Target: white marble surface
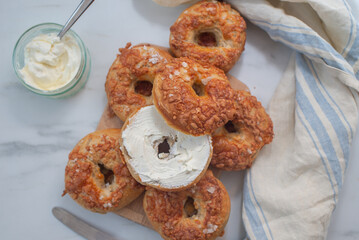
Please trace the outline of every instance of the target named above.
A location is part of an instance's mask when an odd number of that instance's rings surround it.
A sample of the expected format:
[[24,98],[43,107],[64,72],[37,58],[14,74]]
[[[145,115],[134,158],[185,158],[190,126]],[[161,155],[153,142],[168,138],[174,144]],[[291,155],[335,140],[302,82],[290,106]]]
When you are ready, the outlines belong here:
[[[28,28],[36,24],[46,22],[64,23],[78,3],[72,0],[34,0],[30,1],[24,0],[10,1],[0,0],[0,30],[1,34],[0,45],[0,131],[0,190],[0,239],[83,239],[58,221],[50,214],[53,206],[62,206],[94,225],[112,234],[120,239],[160,239],[159,235],[153,231],[113,214],[102,215],[89,212],[81,208],[68,196],[62,197],[64,169],[67,161],[67,155],[78,140],[95,129],[106,103],[104,88],[105,77],[118,49],[130,41],[134,43],[147,42],[167,46],[170,26],[185,7],[167,9],[154,4],[149,0],[110,0],[96,1],[73,28],[82,38],[89,49],[92,57],[92,71],[89,81],[83,90],[71,98],[54,100],[41,97],[29,92],[17,81],[11,65],[12,50],[18,37]],[[266,106],[288,62],[291,51],[285,47],[270,40],[266,34],[252,24],[248,24],[248,38],[245,52],[231,73],[247,84],[254,93]],[[332,218],[328,235],[329,240],[341,239],[346,240],[359,239],[359,154],[359,138],[357,133],[354,141],[344,186],[340,195],[340,200]],[[242,182],[242,172],[223,173],[221,178],[228,190],[232,201],[232,210],[224,239],[241,239],[245,234],[241,218]],[[351,4],[355,7],[358,18],[358,3],[353,0]]]

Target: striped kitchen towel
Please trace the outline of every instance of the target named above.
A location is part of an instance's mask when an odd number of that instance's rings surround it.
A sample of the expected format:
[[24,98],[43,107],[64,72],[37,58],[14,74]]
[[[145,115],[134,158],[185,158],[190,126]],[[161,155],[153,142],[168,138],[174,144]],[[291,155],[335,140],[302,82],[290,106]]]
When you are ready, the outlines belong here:
[[331,215],[338,200],[338,193],[343,183],[345,170],[348,162],[350,146],[354,135],[358,117],[359,65],[359,26],[352,15],[350,7],[345,0],[229,0],[247,19],[267,32],[272,39],[280,42],[295,50],[288,67],[269,105],[269,113],[274,123],[275,139],[261,151],[251,169],[246,172],[244,190],[243,218],[248,238],[260,240],[267,239],[285,240],[292,239],[325,239]]

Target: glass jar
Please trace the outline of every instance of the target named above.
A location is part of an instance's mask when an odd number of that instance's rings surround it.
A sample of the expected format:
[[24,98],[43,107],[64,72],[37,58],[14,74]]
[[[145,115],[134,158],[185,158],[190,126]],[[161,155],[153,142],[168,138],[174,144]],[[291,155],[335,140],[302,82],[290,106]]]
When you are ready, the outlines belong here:
[[57,24],[53,23],[44,23],[33,26],[29,29],[23,33],[17,42],[14,49],[13,54],[13,66],[16,74],[21,83],[28,89],[33,92],[40,95],[50,97],[56,98],[63,97],[67,97],[72,95],[78,92],[85,84],[90,74],[91,66],[91,60],[90,55],[88,50],[81,39],[74,31],[70,30],[65,35],[70,35],[77,43],[80,49],[81,54],[80,65],[76,74],[74,78],[69,81],[68,83],[61,87],[57,88],[53,90],[43,90],[30,85],[24,80],[20,71],[24,67],[25,63],[24,59],[26,45],[34,38],[42,34],[49,34],[54,33],[58,34],[62,28],[62,25]]

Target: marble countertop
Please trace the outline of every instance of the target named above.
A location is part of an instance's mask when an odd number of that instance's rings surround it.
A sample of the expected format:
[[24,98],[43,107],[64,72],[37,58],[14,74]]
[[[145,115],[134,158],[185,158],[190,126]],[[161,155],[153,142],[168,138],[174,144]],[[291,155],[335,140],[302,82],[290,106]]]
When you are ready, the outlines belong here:
[[[64,186],[64,172],[68,154],[76,143],[84,136],[94,130],[107,102],[104,85],[107,72],[120,47],[124,47],[127,42],[137,43],[146,42],[168,46],[169,28],[186,6],[175,8],[163,8],[147,0],[119,0],[96,1],[73,27],[87,45],[92,57],[92,71],[87,85],[75,96],[64,99],[50,99],[35,95],[24,88],[16,78],[11,61],[13,48],[18,38],[25,30],[34,25],[45,22],[64,23],[78,3],[71,0],[31,0],[33,1],[19,0],[15,1],[0,1],[0,30],[2,34],[0,48],[0,117],[0,186],[1,190],[0,219],[0,239],[84,239],[59,222],[52,216],[51,209],[55,206],[61,206],[98,227],[121,239],[160,239],[159,235],[155,232],[114,214],[101,215],[90,212],[77,205],[69,196],[61,197]],[[288,62],[291,50],[284,46],[274,42],[262,30],[248,22],[246,50],[239,61],[230,73],[248,85],[252,92],[266,107]],[[351,154],[351,160],[347,169],[344,185],[331,221],[328,236],[329,240],[341,239],[346,240],[359,239],[359,147],[359,137],[356,133]],[[224,239],[242,239],[245,234],[241,216],[243,172],[226,172],[221,178],[231,197],[232,208]],[[356,16],[359,20],[359,4],[351,0]]]

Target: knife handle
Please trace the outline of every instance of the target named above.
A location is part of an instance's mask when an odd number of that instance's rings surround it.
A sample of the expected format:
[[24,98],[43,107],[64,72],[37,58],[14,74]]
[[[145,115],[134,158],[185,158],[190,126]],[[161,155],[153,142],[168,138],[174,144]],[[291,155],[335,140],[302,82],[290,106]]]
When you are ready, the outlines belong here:
[[89,240],[120,240],[115,238],[109,234],[91,225],[85,221],[81,219],[64,209],[60,207],[54,207],[52,210],[53,215],[60,221],[65,225],[75,232]]

